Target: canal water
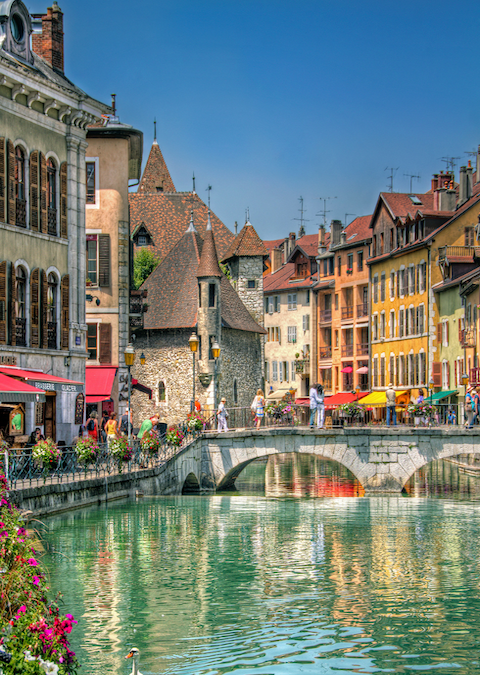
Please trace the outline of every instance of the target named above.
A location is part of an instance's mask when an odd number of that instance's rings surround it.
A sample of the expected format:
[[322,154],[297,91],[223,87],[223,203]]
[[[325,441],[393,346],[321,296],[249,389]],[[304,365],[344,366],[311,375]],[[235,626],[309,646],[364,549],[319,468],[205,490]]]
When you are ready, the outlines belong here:
[[466,674],[480,673],[480,478],[466,474],[450,462],[438,462],[414,477],[402,495],[365,497],[360,486],[341,465],[312,457],[286,455],[252,463],[237,480],[238,492],[219,495],[147,498],[69,513],[46,520],[43,534],[52,590],[62,592],[66,612],[72,612],[80,623],[71,637],[85,675],[129,675],[132,663],[122,658],[133,645],[141,651],[140,668],[143,675],[224,675],[267,675],[440,672]]

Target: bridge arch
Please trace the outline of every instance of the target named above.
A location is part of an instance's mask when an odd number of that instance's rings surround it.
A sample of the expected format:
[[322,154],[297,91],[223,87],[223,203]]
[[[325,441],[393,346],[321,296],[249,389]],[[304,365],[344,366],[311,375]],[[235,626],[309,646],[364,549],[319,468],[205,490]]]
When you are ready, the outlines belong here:
[[183,484],[181,495],[196,494],[200,494],[200,485],[198,480],[195,474],[192,472],[187,475],[187,476]]

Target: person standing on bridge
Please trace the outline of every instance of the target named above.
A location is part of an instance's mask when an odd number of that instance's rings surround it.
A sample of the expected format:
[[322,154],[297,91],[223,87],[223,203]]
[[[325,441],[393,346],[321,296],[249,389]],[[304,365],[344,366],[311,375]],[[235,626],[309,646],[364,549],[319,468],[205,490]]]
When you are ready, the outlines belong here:
[[225,398],[222,398],[217,411],[218,426],[217,428],[218,432],[228,431],[227,422],[228,413],[225,406],[226,400]]
[[392,421],[393,426],[397,426],[396,411],[396,393],[391,382],[390,382],[386,391],[386,423],[388,427]]
[[324,394],[324,390],[322,384],[318,384],[317,387],[317,428],[322,429],[324,428],[325,414]]
[[319,405],[320,401],[316,384],[312,384],[309,394],[310,420],[310,429],[314,428],[318,405]]
[[254,421],[256,425],[256,429],[260,429],[261,422],[265,414],[264,409],[265,405],[265,401],[262,389],[258,389],[255,397],[252,403],[251,408],[255,416]]

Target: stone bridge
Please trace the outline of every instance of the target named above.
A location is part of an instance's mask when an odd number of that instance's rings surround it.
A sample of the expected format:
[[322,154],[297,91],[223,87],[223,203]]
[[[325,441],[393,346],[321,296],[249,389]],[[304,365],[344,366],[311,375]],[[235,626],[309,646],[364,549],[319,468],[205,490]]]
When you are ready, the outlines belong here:
[[314,455],[338,462],[351,471],[367,492],[399,492],[415,471],[432,461],[469,453],[480,452],[480,436],[476,430],[467,432],[460,428],[433,429],[400,427],[392,428],[353,428],[311,431],[306,427],[251,430],[240,430],[224,433],[208,432],[199,437],[166,463],[160,470],[158,476],[158,487],[161,494],[175,494],[212,491],[232,488],[237,477],[246,466],[255,459],[283,453],[298,453]]

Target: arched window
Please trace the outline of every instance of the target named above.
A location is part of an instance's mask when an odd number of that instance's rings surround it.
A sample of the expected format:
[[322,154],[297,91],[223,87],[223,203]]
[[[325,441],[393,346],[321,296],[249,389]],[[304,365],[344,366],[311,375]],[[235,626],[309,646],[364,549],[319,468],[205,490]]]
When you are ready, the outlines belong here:
[[23,150],[20,146],[16,146],[15,151],[15,224],[26,228],[26,199],[25,176],[25,170],[26,166],[25,157]]
[[53,160],[49,159],[47,162],[47,196],[48,218],[48,234],[56,236],[57,232],[57,193],[56,189],[57,175],[57,170]]
[[165,402],[166,400],[166,390],[164,381],[160,381],[158,385],[158,398],[159,402]]
[[56,277],[52,272],[48,275],[47,298],[47,329],[48,349],[57,349],[57,341],[58,305],[58,281]]
[[27,292],[27,275],[25,269],[20,265],[16,270],[16,287],[15,291],[16,303],[16,346],[26,346],[26,334],[27,310],[26,306]]

